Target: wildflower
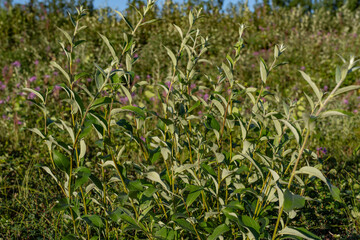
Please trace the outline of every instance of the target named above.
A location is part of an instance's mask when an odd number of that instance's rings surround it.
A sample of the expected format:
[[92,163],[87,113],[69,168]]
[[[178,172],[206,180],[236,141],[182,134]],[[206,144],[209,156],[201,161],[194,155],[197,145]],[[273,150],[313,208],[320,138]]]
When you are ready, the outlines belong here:
[[139,74],[138,76],[137,74],[135,77],[135,80],[139,80],[140,78]]
[[149,100],[153,102],[154,100],[155,102],[155,97],[151,97]]
[[39,63],[39,60],[35,60],[34,63],[36,65],[40,64]]
[[325,92],[328,91],[328,86],[326,84],[323,89]]
[[50,75],[45,75],[44,78],[46,79],[50,78]]
[[195,88],[196,88],[196,84],[194,83],[193,82],[190,86],[190,90],[191,90]]
[[17,83],[16,86],[16,88],[19,88],[21,85],[21,83]]
[[120,97],[119,101],[121,102],[119,103],[125,104],[123,105],[127,104],[128,100],[129,99],[125,96],[126,97]]
[[301,70],[304,71],[306,69],[305,66],[301,66]]
[[5,90],[6,89],[6,85],[1,82],[0,83],[0,88],[1,90]]
[[12,66],[16,67],[20,67],[21,65],[22,64],[18,61],[16,61],[12,63]]
[[53,74],[54,76],[58,76],[59,73],[56,71],[54,71]]
[[61,86],[57,85],[55,85],[54,88],[54,90],[60,90],[61,88]]
[[259,51],[258,53],[257,51],[253,53],[254,56],[258,56],[259,55]]
[[33,82],[38,78],[36,76],[32,76],[29,80],[29,82]]
[[37,96],[33,93],[31,91],[28,95],[27,99],[31,99],[31,100],[35,98]]
[[23,122],[19,120],[18,119],[16,123],[19,125],[22,125],[23,123]]
[[151,75],[148,74],[147,77],[147,79],[151,79]]
[[356,114],[358,113],[358,110],[356,109],[352,111]]
[[87,78],[87,82],[91,82],[93,80],[91,78]]
[[145,142],[145,138],[142,136],[139,138],[144,142]]
[[[168,87],[170,91],[174,88],[173,87],[170,81],[168,81],[165,83],[167,87]],[[171,85],[171,89],[170,87]]]
[[10,98],[12,97],[8,96],[7,95],[6,102],[8,102],[12,99]]
[[268,86],[265,87],[266,90],[270,90],[270,87]]
[[204,94],[203,99],[206,101],[208,101],[209,97],[209,94],[205,93],[207,94]]
[[10,68],[6,65],[5,65],[2,70],[2,74],[3,78],[6,78],[7,73],[9,69]]
[[35,89],[36,91],[40,91],[41,87],[40,89],[40,86],[39,86],[35,87]]
[[349,103],[348,99],[344,99],[343,102],[345,105],[349,104]]
[[0,100],[0,104],[4,104],[6,102],[4,100]]
[[137,53],[135,53],[134,56],[134,58],[138,58],[139,57]]

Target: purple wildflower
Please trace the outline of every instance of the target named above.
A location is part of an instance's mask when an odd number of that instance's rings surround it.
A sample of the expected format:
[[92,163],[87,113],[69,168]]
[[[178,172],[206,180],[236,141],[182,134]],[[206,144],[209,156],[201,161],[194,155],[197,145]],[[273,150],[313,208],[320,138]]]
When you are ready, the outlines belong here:
[[204,94],[203,99],[206,101],[208,101],[209,97],[209,94],[205,93],[207,94]]
[[127,105],[128,99],[125,95],[125,97],[120,97],[119,101],[123,104],[125,105],[126,103]]
[[139,56],[136,52],[134,55],[134,58],[138,58]]
[[17,124],[20,125],[24,124],[23,123],[22,121],[18,120],[17,119]]
[[358,113],[358,110],[356,109],[352,111],[356,114]]
[[196,88],[196,84],[194,83],[193,82],[190,86],[190,90],[191,90],[195,88]]
[[301,70],[304,71],[306,69],[305,66],[301,66]]
[[34,63],[36,65],[40,64],[39,63],[39,60],[35,60]]
[[139,138],[144,142],[145,142],[145,138],[142,136]]
[[0,104],[4,104],[6,102],[4,100],[0,100]]
[[343,102],[345,105],[349,104],[349,103],[348,99],[344,99]]
[[57,85],[55,85],[54,88],[54,90],[60,90],[61,88],[61,86]]
[[258,56],[259,55],[259,51],[258,53],[257,51],[253,53],[254,56]]
[[29,82],[33,82],[38,78],[36,76],[32,76],[29,80]]
[[328,91],[328,86],[326,84],[323,89],[325,92]]
[[138,76],[137,74],[135,77],[135,80],[139,80],[140,78],[139,74]]
[[12,63],[12,66],[16,67],[20,67],[21,65],[22,64],[18,61],[16,61]]
[[59,73],[56,71],[54,71],[53,74],[54,76],[58,76]]
[[151,75],[148,74],[147,77],[147,79],[151,79]]
[[16,88],[19,88],[21,85],[21,83],[17,83],[16,86]]
[[36,96],[34,93],[30,92],[28,95],[27,99],[34,99]]
[[50,75],[45,75],[44,78],[46,79],[50,78]]
[[40,86],[39,86],[35,87],[35,89],[36,91],[40,91],[41,87],[40,89]]

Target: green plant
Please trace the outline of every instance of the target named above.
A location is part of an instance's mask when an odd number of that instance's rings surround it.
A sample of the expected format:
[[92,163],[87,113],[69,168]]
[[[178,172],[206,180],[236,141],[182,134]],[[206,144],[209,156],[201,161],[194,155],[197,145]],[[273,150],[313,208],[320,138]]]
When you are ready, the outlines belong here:
[[[257,239],[294,238],[320,239],[303,227],[289,226],[291,220],[301,213],[299,209],[305,207],[307,184],[317,178],[326,184],[335,200],[341,202],[340,191],[311,163],[316,163],[317,156],[308,146],[310,136],[320,118],[346,115],[340,111],[324,111],[328,103],[336,96],[360,88],[354,85],[340,88],[347,74],[357,69],[354,57],[336,69],[335,79],[336,85],[328,95],[322,93],[306,73],[299,71],[315,94],[316,100],[305,94],[311,109],[304,109],[301,119],[295,114],[296,102],[283,100],[281,94],[265,89],[272,79],[274,70],[285,63],[277,63],[285,50],[285,45],[275,45],[271,65],[260,59],[260,76],[254,79],[261,88],[247,87],[235,76],[237,64],[247,61],[242,57],[244,24],[239,27],[239,38],[216,75],[201,72],[200,64],[211,66],[211,62],[204,58],[209,50],[209,38],[201,35],[200,30],[195,27],[201,16],[201,10],[189,11],[186,31],[174,24],[173,29],[180,35],[180,43],[176,48],[164,47],[171,65],[166,78],[150,86],[147,81],[137,81],[133,66],[138,61],[136,35],[140,27],[155,20],[144,22],[145,16],[154,5],[154,1],[149,0],[146,7],[137,11],[136,25],[121,13],[117,12],[129,29],[129,33],[124,33],[120,51],[114,47],[111,40],[99,34],[111,55],[106,68],[95,65],[95,92],[91,92],[86,86],[78,84],[88,73],[74,71],[74,61],[78,47],[86,43],[78,37],[84,27],[80,25],[86,12],[81,6],[77,11],[77,15],[69,15],[74,29],[72,34],[60,29],[67,41],[61,45],[66,57],[66,68],[53,61],[52,66],[63,74],[61,86],[63,92],[60,96],[67,105],[66,111],[56,116],[48,104],[53,87],[47,88],[44,94],[31,88],[23,89],[36,95],[39,101],[34,103],[42,111],[43,119],[42,127],[29,129],[42,138],[48,148],[50,159],[48,165],[39,165],[57,183],[62,195],[52,210],[62,212],[68,239],[81,238],[129,238],[168,239],[191,238],[203,239],[230,238]],[[136,98],[137,93],[146,92],[152,97]],[[157,105],[152,110],[146,101],[156,101]],[[119,100],[119,94],[129,102],[126,106]],[[201,90],[208,90],[208,96],[196,94]],[[214,88],[210,91],[206,88],[209,84]]]

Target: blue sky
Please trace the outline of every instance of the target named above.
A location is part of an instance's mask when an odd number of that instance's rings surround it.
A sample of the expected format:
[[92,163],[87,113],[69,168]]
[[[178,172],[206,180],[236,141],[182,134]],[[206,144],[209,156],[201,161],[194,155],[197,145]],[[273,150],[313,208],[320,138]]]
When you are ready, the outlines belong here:
[[[96,8],[99,7],[109,6],[109,7],[121,10],[125,9],[128,1],[126,0],[94,0],[94,4]],[[224,3],[225,8],[228,4],[229,3],[235,3],[239,1],[240,0],[225,0]],[[22,4],[28,2],[28,0],[14,0],[14,3],[20,3]],[[166,1],[164,0],[157,0],[157,3],[161,5]],[[255,2],[255,0],[248,0],[250,6],[252,6]],[[182,2],[185,0],[172,0],[175,2]]]

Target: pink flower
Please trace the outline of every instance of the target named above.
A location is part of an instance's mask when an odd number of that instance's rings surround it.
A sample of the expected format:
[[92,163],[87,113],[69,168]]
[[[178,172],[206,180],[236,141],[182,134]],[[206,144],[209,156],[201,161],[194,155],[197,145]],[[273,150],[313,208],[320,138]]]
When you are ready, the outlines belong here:
[[257,51],[253,53],[254,56],[258,56],[259,55],[259,51],[258,53]]
[[22,64],[18,61],[16,61],[12,63],[12,66],[16,67],[20,67],[21,65]]
[[206,101],[208,101],[209,97],[209,94],[205,93],[207,94],[204,94],[203,99]]
[[36,76],[32,76],[29,80],[29,82],[33,82],[38,78]]
[[347,105],[348,103],[349,105],[349,103],[348,99],[345,99],[344,98],[343,103]]
[[39,63],[39,60],[35,60],[34,63],[36,65],[40,64]]
[[305,66],[301,66],[301,70],[304,71],[305,70]]

